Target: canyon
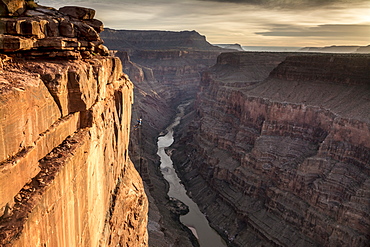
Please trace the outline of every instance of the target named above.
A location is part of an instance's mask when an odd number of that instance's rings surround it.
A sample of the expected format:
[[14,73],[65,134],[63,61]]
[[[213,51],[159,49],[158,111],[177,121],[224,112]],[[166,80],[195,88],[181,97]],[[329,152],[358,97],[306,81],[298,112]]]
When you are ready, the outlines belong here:
[[170,155],[189,196],[196,202],[213,227],[230,246],[369,246],[370,239],[370,54],[337,54],[266,52],[239,52],[214,46],[196,31],[171,32],[103,29],[103,23],[94,18],[95,10],[72,6],[55,9],[38,5],[32,1],[0,0],[0,246],[199,246],[197,239],[179,220],[184,211],[184,204],[168,196],[169,185],[163,177],[157,152],[157,139],[175,118],[177,106],[185,102],[189,103],[181,122],[175,129],[175,144],[164,150]]
[[[123,69],[129,76],[135,86],[134,90],[135,100],[133,106],[133,114],[129,153],[146,186],[149,200],[149,219],[148,230],[150,246],[198,246],[197,240],[185,226],[180,224],[179,217],[181,211],[167,194],[169,187],[160,170],[160,162],[157,152],[157,138],[164,129],[172,122],[175,115],[177,106],[183,102],[194,99],[201,77],[201,73],[211,66],[216,63],[217,57],[222,51],[231,51],[213,46],[206,41],[205,37],[193,31],[174,32],[164,31],[151,31],[117,30],[107,29],[100,33],[106,45],[111,49],[116,49],[115,55],[121,59],[123,64]],[[142,118],[141,127],[137,126],[138,118]]]
[[[185,68],[195,60],[198,64],[204,62],[192,51],[204,51],[206,46],[189,40],[193,32],[170,32],[161,33],[167,38],[159,39],[161,31],[148,31],[108,30],[109,34],[104,37],[109,47],[122,48],[115,54],[121,58],[136,87],[137,104],[134,108],[144,120],[145,125],[136,136],[132,136],[131,153],[137,167],[155,199],[151,202],[161,208],[159,201],[169,199],[164,196],[159,200],[156,190],[162,182],[158,170],[159,163],[155,154],[156,149],[152,144],[173,114],[174,108],[182,102],[195,98],[181,124],[176,130],[175,143],[170,149],[178,173],[192,198],[206,215],[212,226],[232,246],[366,246],[369,242],[369,118],[369,55],[341,54],[242,52],[218,51],[213,53],[213,59],[218,56],[217,61],[213,67],[205,71],[205,67],[201,68],[202,76],[199,85],[199,74],[190,81]],[[158,235],[168,237],[169,231],[167,227],[163,232],[149,231],[149,235]],[[161,223],[167,220],[161,209]],[[172,49],[164,49],[169,41]],[[164,239],[153,238],[155,244]],[[187,47],[187,43],[200,46]],[[137,41],[130,36],[141,37]],[[168,185],[161,188],[168,191]]]

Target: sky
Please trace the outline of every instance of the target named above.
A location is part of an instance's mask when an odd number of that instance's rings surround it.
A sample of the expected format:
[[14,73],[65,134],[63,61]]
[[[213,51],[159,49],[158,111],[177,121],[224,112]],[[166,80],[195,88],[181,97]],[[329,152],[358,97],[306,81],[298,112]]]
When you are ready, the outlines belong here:
[[64,6],[79,6],[92,8],[96,10],[96,18],[104,22],[105,27],[116,29],[137,30],[164,30],[173,31],[194,30],[205,36],[211,44],[232,44],[236,43],[246,46],[318,47],[336,45],[370,45],[370,0],[101,0],[35,0],[41,5],[57,8]]

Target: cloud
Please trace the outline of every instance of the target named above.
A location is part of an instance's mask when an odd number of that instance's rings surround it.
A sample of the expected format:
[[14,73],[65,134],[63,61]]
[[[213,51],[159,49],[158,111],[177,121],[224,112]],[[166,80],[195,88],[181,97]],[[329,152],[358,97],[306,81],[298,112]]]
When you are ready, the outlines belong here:
[[[106,27],[117,29],[144,30],[167,30],[171,31],[194,30],[206,36],[211,43],[239,43],[245,45],[300,46],[319,46],[353,44],[365,45],[369,44],[370,6],[370,0],[353,0],[349,1],[341,0],[236,0],[103,0],[38,0],[42,5],[51,6],[57,8],[68,5],[82,6],[96,9],[96,18],[102,20]],[[313,7],[310,8],[303,7],[302,3]],[[280,6],[291,6],[285,8]],[[265,7],[269,5],[274,7]]]
[[207,1],[218,2],[231,3],[240,4],[255,5],[264,7],[269,8],[294,9],[301,8],[316,8],[320,7],[340,4],[342,5],[351,6],[368,2],[368,0],[198,0],[201,1]]
[[370,38],[370,25],[358,24],[324,24],[319,26],[308,27],[292,25],[273,25],[269,31],[261,32],[256,32],[255,34],[266,36],[274,36],[297,37],[338,37],[345,38],[343,37],[360,38]]

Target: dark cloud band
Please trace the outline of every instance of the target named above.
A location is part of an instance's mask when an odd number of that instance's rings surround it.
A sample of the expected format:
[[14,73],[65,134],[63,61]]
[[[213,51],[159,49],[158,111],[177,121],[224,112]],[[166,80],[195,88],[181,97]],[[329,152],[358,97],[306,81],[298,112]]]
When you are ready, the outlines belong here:
[[291,25],[272,25],[269,29],[271,31],[261,32],[256,32],[255,34],[266,36],[296,37],[370,37],[370,25],[342,24],[343,25],[335,24],[325,24],[327,25],[322,25],[311,27],[306,27]]
[[358,4],[366,2],[370,0],[201,0],[199,1],[203,1],[224,2],[229,3],[246,4],[263,6],[267,7],[284,8],[301,8],[308,7],[306,8],[315,7],[320,7],[324,6],[337,4],[350,5]]

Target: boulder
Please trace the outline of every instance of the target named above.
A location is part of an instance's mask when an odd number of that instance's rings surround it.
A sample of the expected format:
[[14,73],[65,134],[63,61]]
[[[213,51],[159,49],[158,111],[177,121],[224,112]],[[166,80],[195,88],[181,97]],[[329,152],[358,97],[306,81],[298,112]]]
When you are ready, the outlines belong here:
[[9,16],[18,16],[24,12],[25,10],[25,1],[23,0],[0,0],[0,17]]
[[77,34],[77,36],[82,38],[88,41],[95,41],[99,39],[99,35],[95,30],[94,28],[82,22],[73,22],[73,24],[76,30]]
[[34,44],[34,40],[27,38],[19,37],[8,35],[1,35],[0,38],[0,50],[3,50],[7,52],[11,52],[23,50],[28,50],[32,48]]
[[59,32],[61,36],[68,37],[75,37],[74,29],[74,25],[71,23],[67,21],[61,21],[59,27]]
[[67,6],[60,8],[58,11],[66,15],[79,19],[83,20],[88,19],[93,19],[95,14],[95,10],[93,9],[80,7],[72,6]]
[[97,33],[101,33],[104,29],[103,23],[99,20],[95,19],[90,19],[92,20],[87,20],[84,22],[94,28]]

